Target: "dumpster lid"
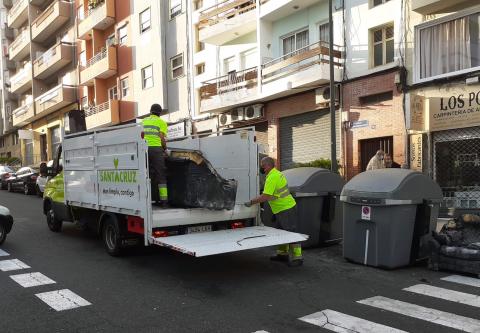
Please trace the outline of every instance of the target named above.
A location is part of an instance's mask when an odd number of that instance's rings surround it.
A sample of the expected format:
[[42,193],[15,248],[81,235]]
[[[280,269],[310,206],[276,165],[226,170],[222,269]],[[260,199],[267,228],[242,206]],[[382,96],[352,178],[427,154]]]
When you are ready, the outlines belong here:
[[310,167],[304,167],[300,168],[296,168],[283,171],[288,183],[289,188],[292,192],[315,193],[319,194],[322,193],[333,193],[340,194],[341,191],[344,185],[344,180],[339,175],[334,173],[327,169]]
[[391,169],[382,169],[367,171],[356,176],[346,184],[342,192],[342,198],[355,197],[390,199],[411,200],[416,202],[420,202],[424,200],[440,201],[443,197],[441,188],[431,179],[422,173],[411,170],[389,168]]

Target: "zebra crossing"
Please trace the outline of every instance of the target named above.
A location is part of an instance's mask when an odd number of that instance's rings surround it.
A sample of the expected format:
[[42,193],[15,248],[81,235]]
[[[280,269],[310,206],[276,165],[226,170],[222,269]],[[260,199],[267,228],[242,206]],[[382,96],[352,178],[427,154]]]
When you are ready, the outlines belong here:
[[[362,306],[367,306],[374,309],[385,311],[449,328],[465,332],[476,333],[480,333],[480,320],[451,313],[379,295],[356,301],[355,303]],[[330,331],[340,333],[404,333],[408,332],[398,328],[389,326],[351,315],[330,309],[325,309],[297,319],[303,322]],[[480,307],[480,296],[458,291],[426,284],[418,284],[402,289],[402,290],[408,293],[430,297],[450,302],[457,303],[477,308]],[[440,281],[444,281],[453,285],[461,285],[471,287],[480,288],[480,279],[471,277],[456,275],[452,275],[441,278]],[[258,331],[256,332],[269,333],[266,331]]]

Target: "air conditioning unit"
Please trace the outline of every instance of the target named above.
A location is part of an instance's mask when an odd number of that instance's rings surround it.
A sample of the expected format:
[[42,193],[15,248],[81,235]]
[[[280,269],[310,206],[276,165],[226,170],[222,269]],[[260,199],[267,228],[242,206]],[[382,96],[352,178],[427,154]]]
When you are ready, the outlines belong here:
[[263,117],[264,115],[264,105],[262,104],[257,104],[246,107],[245,108],[245,120],[250,120]]
[[240,108],[233,109],[230,114],[231,114],[231,120],[232,124],[234,122],[244,121],[245,119],[245,111],[243,107],[238,107]]
[[[331,96],[330,91],[330,86],[325,86],[327,87],[323,87],[316,89],[315,93],[316,103],[318,105],[330,106],[330,97]],[[336,85],[335,86],[335,104],[338,105],[340,100],[340,92],[341,94],[340,85],[338,84]]]
[[226,126],[230,125],[232,122],[231,114],[229,113],[223,113],[218,116],[219,120],[219,125],[223,127]]

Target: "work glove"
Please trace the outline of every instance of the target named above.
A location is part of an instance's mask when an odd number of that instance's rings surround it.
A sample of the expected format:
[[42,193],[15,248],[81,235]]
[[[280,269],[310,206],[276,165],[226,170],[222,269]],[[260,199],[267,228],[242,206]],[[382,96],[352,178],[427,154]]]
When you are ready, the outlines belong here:
[[245,201],[244,206],[249,207],[253,206],[252,205],[251,201],[247,202],[246,203]]

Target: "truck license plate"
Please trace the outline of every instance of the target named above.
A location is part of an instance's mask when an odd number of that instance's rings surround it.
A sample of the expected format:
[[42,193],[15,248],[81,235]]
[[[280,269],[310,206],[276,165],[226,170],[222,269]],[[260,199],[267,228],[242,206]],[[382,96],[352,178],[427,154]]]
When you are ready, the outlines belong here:
[[189,227],[187,228],[187,232],[188,234],[195,233],[208,232],[212,231],[212,226],[210,225],[203,225],[201,226],[195,226]]

